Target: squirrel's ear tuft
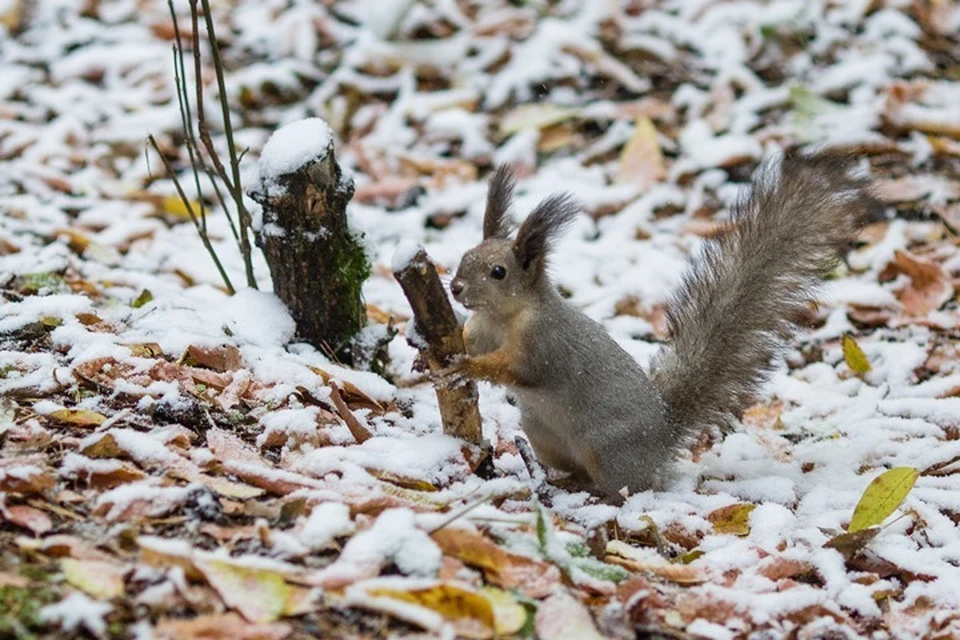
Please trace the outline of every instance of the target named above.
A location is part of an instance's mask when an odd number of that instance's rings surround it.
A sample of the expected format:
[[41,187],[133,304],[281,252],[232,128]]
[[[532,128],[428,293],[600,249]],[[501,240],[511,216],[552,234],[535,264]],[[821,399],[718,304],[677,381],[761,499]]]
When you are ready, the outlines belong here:
[[533,266],[539,269],[543,267],[552,242],[574,218],[580,208],[579,204],[570,194],[562,193],[550,197],[540,203],[531,213],[520,227],[514,245],[514,251],[524,271]]
[[515,184],[511,169],[506,165],[502,165],[497,168],[490,181],[483,226],[483,235],[484,239],[499,237],[504,239],[509,233],[509,227],[510,223],[507,214],[510,207]]

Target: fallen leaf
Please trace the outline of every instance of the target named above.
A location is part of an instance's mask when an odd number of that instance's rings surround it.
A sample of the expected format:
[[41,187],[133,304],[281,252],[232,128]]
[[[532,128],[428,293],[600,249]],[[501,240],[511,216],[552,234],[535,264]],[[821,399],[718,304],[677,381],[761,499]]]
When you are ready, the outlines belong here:
[[844,359],[849,368],[858,376],[862,376],[868,373],[871,369],[871,365],[862,349],[853,337],[849,334],[845,334],[842,339],[842,348]]
[[740,536],[746,536],[750,533],[749,517],[756,505],[749,503],[738,503],[716,509],[707,516],[707,520],[711,522],[716,533],[729,534]]
[[131,302],[131,306],[136,309],[140,308],[144,306],[153,300],[153,294],[147,289],[145,289]]
[[640,190],[645,190],[662,180],[666,173],[662,154],[657,137],[658,133],[651,119],[645,116],[641,116],[637,118],[634,132],[620,154],[617,182],[636,184]]
[[911,467],[898,467],[887,470],[872,481],[865,490],[855,509],[848,528],[848,533],[855,533],[880,524],[897,509],[909,493],[919,476],[919,471]]
[[912,316],[922,316],[939,309],[954,296],[954,289],[947,275],[940,265],[902,250],[896,250],[891,266],[905,274],[910,278],[911,283],[901,289],[895,294],[902,304],[905,312]]
[[55,486],[56,482],[52,471],[48,468],[42,455],[33,455],[6,459],[0,458],[0,491],[9,493],[26,495],[27,494],[40,493]]
[[292,628],[284,623],[255,624],[247,621],[235,613],[228,612],[223,614],[205,615],[183,620],[169,619],[159,621],[154,631],[157,640],[282,640],[292,634]]
[[194,564],[227,605],[236,610],[247,620],[254,623],[271,623],[286,614],[288,605],[294,590],[280,573],[265,569],[249,567],[225,559],[195,558]]
[[124,595],[124,569],[112,563],[96,560],[64,558],[60,562],[60,566],[68,583],[95,598],[105,600]]
[[543,597],[551,592],[560,580],[559,570],[552,565],[507,551],[481,534],[461,529],[446,527],[430,535],[444,553],[452,556],[469,565],[481,568],[490,582],[504,589],[519,589],[529,597]]
[[64,408],[55,410],[47,414],[46,417],[59,422],[76,426],[85,427],[95,427],[101,425],[107,418],[103,415],[93,411],[81,409],[70,409]]
[[386,588],[382,587],[367,589],[368,594],[376,598],[385,597],[412,603],[436,612],[452,624],[458,636],[468,638],[492,638],[495,633],[495,618],[493,605],[487,598],[477,591],[449,582],[440,582],[428,587],[411,589]]
[[125,346],[130,350],[132,355],[143,358],[155,358],[160,357],[164,354],[159,344],[155,343],[138,343],[136,344],[129,344]]
[[528,610],[510,593],[495,587],[485,586],[480,589],[480,593],[489,600],[493,608],[495,632],[502,636],[512,636],[518,634],[526,625],[528,617]]
[[863,549],[881,530],[878,526],[851,532],[846,532],[837,534],[823,544],[824,547],[838,550],[844,555],[849,556]]
[[200,201],[192,200],[185,201],[177,195],[169,195],[163,197],[159,207],[161,212],[180,218],[189,220],[191,218],[190,214],[191,210],[195,216],[200,217],[201,205]]
[[181,357],[179,362],[192,366],[199,366],[219,372],[236,371],[242,367],[242,359],[239,349],[233,345],[227,345],[209,348],[190,345]]
[[499,125],[500,133],[505,137],[527,129],[544,129],[576,117],[580,110],[560,107],[546,102],[523,104],[507,112],[501,119]]
[[566,592],[560,592],[546,599],[537,609],[534,622],[537,637],[543,640],[600,640],[604,638],[599,632],[589,612],[581,602]]
[[15,505],[0,509],[0,513],[6,521],[26,529],[38,536],[45,534],[53,528],[52,522],[46,513],[33,507],[25,505]]
[[[686,563],[672,563],[667,561],[655,550],[651,548],[637,548],[617,539],[607,543],[605,560],[618,565],[631,571],[648,573],[678,584],[698,584],[704,582],[705,578],[701,570]],[[692,562],[694,558],[687,561]]]

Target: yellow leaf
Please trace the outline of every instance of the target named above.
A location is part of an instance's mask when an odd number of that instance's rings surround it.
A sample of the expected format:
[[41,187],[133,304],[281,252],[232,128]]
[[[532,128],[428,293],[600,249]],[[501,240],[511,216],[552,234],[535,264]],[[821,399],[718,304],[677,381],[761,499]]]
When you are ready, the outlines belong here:
[[665,170],[662,153],[657,137],[657,130],[650,118],[641,115],[637,120],[634,133],[621,152],[617,179],[617,183],[639,183],[640,188],[646,189],[664,178]]
[[[179,218],[190,219],[188,207],[178,195],[170,195],[164,197],[161,206],[162,211]],[[195,200],[190,200],[189,205],[192,209],[195,215],[199,216],[201,204]]]
[[369,595],[387,597],[416,604],[440,614],[443,618],[452,622],[459,636],[471,638],[489,638],[494,635],[495,621],[494,607],[490,600],[477,592],[452,583],[442,582],[433,586],[419,589],[404,590],[380,587],[369,589]]
[[93,427],[101,425],[107,418],[103,415],[93,411],[78,409],[68,409],[64,408],[53,411],[47,415],[47,417],[60,422],[76,426],[87,427]]
[[911,467],[897,467],[886,471],[872,481],[863,494],[855,509],[848,528],[848,533],[854,533],[880,524],[899,507],[910,491],[919,476],[919,471]]
[[259,623],[271,622],[286,614],[295,591],[279,572],[245,566],[230,561],[208,558],[194,558],[194,564],[229,607],[236,609],[248,622]]
[[748,503],[739,503],[720,508],[710,513],[706,518],[711,522],[716,533],[723,533],[744,536],[748,535],[750,531],[749,520],[749,515],[754,509],[756,505]]
[[863,376],[871,370],[870,363],[862,349],[852,336],[845,334],[842,339],[842,348],[845,361],[850,369],[859,376]]
[[495,587],[485,586],[479,591],[488,599],[493,607],[495,629],[497,634],[507,636],[516,635],[522,630],[526,623],[528,615],[527,609],[517,601],[513,595]]
[[108,562],[93,560],[82,560],[70,558],[63,558],[60,562],[61,568],[68,583],[95,598],[105,600],[124,595],[123,569]]
[[500,133],[505,136],[527,129],[543,129],[578,116],[579,110],[560,107],[549,103],[531,103],[519,106],[505,114],[500,122]]

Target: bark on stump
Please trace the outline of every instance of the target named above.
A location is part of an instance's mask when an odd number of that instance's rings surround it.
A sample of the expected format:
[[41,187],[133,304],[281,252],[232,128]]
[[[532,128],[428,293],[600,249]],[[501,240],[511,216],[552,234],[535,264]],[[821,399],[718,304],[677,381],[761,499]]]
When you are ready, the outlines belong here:
[[[431,372],[436,374],[453,364],[457,356],[465,355],[465,347],[461,330],[435,267],[429,260],[423,249],[419,249],[406,263],[395,265],[394,273],[413,309],[416,336],[413,342],[425,358]],[[442,380],[435,386],[444,433],[463,439],[475,445],[482,445],[481,419],[478,407],[477,384],[461,375],[448,380]]]
[[[346,208],[355,191],[352,180],[344,177],[335,157],[332,138],[325,124],[316,118],[279,129],[264,148],[260,169],[260,184],[249,194],[263,209],[262,225],[257,235],[258,245],[262,248],[272,276],[275,293],[288,307],[296,324],[299,337],[348,365],[352,363],[351,340],[365,325],[366,313],[361,294],[362,285],[370,273],[370,266],[361,243],[348,226]],[[305,141],[290,135],[297,126],[322,142],[314,155],[307,154],[298,166],[290,162]],[[274,147],[289,146],[292,150],[270,150],[275,137],[278,143]]]

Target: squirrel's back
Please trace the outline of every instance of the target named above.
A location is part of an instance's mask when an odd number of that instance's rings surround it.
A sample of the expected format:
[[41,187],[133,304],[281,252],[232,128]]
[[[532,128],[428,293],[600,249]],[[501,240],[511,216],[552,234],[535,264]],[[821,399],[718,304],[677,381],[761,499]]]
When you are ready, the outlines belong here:
[[796,333],[817,287],[837,264],[843,251],[855,241],[857,230],[873,203],[861,181],[850,176],[848,162],[840,156],[821,155],[809,157],[789,156],[778,165],[769,162],[759,169],[750,194],[735,206],[731,216],[732,229],[705,245],[701,255],[690,264],[667,310],[672,343],[653,364],[651,376],[668,409],[668,416],[680,445],[704,426],[723,425],[752,402],[760,384],[769,376],[777,354],[785,340]]

